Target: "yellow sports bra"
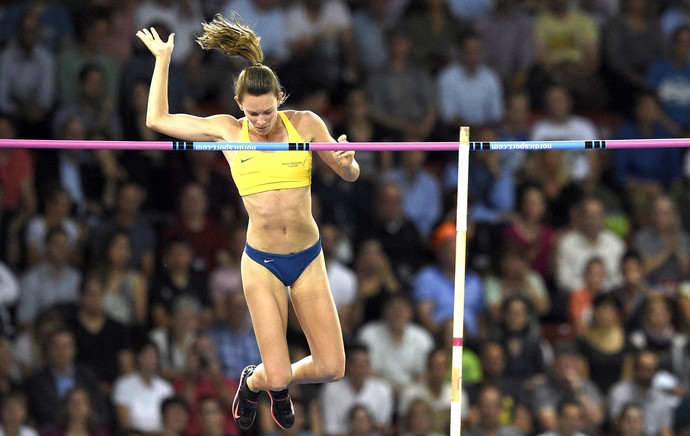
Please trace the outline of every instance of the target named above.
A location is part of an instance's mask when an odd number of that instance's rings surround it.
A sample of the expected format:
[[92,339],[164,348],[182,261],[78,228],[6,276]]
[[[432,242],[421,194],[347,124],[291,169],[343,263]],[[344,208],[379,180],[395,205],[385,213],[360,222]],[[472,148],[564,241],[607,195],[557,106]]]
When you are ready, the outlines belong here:
[[[249,195],[272,190],[303,187],[311,185],[312,163],[311,151],[245,151],[234,151],[234,158],[232,152],[223,152],[230,166],[232,176],[241,196]],[[304,142],[294,126],[283,112],[277,112],[288,132],[288,142]],[[242,123],[241,142],[250,142],[248,122],[245,118]]]

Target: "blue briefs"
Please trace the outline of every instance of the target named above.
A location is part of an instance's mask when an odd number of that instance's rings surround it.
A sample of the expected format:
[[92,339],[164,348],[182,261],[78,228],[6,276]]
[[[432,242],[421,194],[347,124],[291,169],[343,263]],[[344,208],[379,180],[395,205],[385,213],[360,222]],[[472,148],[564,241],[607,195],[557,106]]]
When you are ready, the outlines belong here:
[[322,248],[320,236],[319,240],[312,246],[300,252],[287,254],[275,254],[261,251],[253,248],[245,243],[245,252],[247,256],[270,271],[286,286],[291,286],[299,277],[307,267],[320,253]]

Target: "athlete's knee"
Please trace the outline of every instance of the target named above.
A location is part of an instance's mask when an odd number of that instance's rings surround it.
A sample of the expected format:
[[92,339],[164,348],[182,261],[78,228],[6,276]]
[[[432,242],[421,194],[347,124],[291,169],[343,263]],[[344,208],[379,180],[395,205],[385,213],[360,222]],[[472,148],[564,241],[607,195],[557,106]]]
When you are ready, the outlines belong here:
[[287,368],[278,370],[266,371],[266,379],[267,389],[274,390],[281,390],[288,386],[292,379],[292,372],[289,366]]
[[321,378],[326,382],[330,382],[338,380],[344,377],[345,367],[345,360],[344,356],[340,357],[334,357],[326,360],[322,362],[319,369],[321,373]]

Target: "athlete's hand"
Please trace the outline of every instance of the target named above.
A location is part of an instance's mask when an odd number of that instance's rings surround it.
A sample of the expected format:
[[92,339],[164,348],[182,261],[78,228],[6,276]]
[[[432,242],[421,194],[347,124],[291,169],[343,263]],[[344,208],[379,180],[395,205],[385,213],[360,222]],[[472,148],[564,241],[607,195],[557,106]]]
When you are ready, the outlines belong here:
[[136,35],[147,47],[155,57],[170,57],[172,53],[174,45],[174,38],[175,34],[171,33],[167,41],[163,41],[153,26],[149,29],[145,28],[137,32]]
[[[355,152],[351,150],[352,151],[334,151],[333,154],[336,160],[341,167],[348,167],[352,165],[354,158]],[[345,134],[338,136],[338,143],[348,143],[347,138]]]

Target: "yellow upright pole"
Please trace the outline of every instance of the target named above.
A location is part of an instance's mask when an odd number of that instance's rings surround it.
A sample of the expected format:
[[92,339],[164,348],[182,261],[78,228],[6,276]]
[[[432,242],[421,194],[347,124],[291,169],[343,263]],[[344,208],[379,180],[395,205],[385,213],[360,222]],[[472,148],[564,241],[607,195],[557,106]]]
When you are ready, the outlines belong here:
[[469,147],[469,127],[461,127],[458,157],[457,215],[456,222],[456,243],[455,276],[454,313],[453,321],[452,372],[451,381],[452,385],[451,402],[451,421],[450,436],[460,436],[461,431],[462,379],[462,356],[464,312],[465,277],[467,218]]

